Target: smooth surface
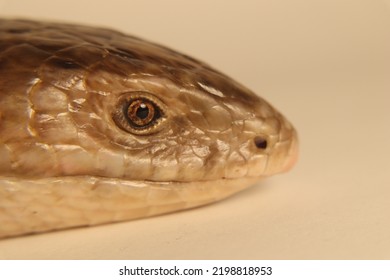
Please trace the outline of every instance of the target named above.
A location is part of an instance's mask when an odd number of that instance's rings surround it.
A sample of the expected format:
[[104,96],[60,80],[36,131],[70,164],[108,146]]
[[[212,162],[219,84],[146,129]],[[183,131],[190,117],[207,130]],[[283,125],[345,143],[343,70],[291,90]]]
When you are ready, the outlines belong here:
[[390,259],[390,145],[390,81],[390,1],[337,0],[329,1],[249,1],[245,2],[207,1],[184,2],[180,1],[156,2],[152,8],[150,3],[139,1],[118,1],[102,2],[91,8],[90,1],[65,1],[55,4],[48,1],[23,1],[13,2],[2,0],[0,4],[0,15],[54,19],[110,26],[167,45],[205,61],[230,75],[264,97],[286,115],[297,128],[300,136],[301,155],[297,166],[291,173],[271,178],[255,187],[220,203],[184,212],[125,223],[10,239],[0,241],[0,259],[255,259]]

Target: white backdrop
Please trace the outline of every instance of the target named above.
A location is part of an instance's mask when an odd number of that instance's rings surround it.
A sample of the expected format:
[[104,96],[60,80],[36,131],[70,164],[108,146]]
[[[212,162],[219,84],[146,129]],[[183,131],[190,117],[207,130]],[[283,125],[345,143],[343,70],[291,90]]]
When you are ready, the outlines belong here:
[[244,84],[265,98],[286,115],[298,129],[301,142],[301,151],[299,163],[290,173],[271,178],[236,196],[214,205],[179,213],[124,223],[9,239],[0,241],[0,259],[63,259],[254,259],[372,259],[390,258],[390,81],[390,1],[368,0],[306,0],[188,1],[88,1],[76,0],[56,1],[0,0],[0,16],[66,21],[111,27],[169,46],[205,61]]

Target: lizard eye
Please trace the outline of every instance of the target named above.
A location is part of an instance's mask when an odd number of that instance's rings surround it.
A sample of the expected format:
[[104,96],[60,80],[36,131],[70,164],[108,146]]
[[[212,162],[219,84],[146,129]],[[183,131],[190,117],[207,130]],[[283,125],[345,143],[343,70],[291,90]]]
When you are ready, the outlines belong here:
[[142,135],[150,134],[158,131],[162,127],[163,123],[166,119],[166,116],[164,112],[165,106],[160,100],[148,93],[142,92],[132,92],[120,98],[113,116],[114,122],[122,129],[133,134]]
[[136,128],[143,128],[147,127],[151,125],[161,117],[161,113],[159,108],[154,103],[149,100],[142,98],[137,98],[129,102],[128,106],[126,105],[124,109],[126,110],[124,113],[130,125]]

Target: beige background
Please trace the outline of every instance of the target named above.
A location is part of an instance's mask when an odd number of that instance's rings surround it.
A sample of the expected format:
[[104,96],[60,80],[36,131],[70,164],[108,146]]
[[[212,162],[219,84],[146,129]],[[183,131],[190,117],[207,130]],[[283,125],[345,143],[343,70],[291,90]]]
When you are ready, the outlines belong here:
[[368,0],[334,0],[182,1],[86,1],[78,0],[56,1],[0,0],[0,16],[10,16],[71,21],[113,27],[167,45],[208,62],[238,80],[264,97],[282,111],[296,126],[300,134],[301,150],[300,160],[293,172],[271,178],[244,192],[220,203],[197,209],[164,216],[118,224],[10,239],[0,241],[0,258],[7,259],[59,259],[281,259],[390,259],[390,1]]

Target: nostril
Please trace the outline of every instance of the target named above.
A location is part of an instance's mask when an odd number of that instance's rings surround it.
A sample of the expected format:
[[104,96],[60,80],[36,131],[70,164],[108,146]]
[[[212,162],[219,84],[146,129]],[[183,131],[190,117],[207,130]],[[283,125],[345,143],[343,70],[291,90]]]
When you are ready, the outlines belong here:
[[267,147],[267,140],[264,138],[260,136],[256,136],[254,139],[254,142],[257,148],[262,149],[266,149]]

